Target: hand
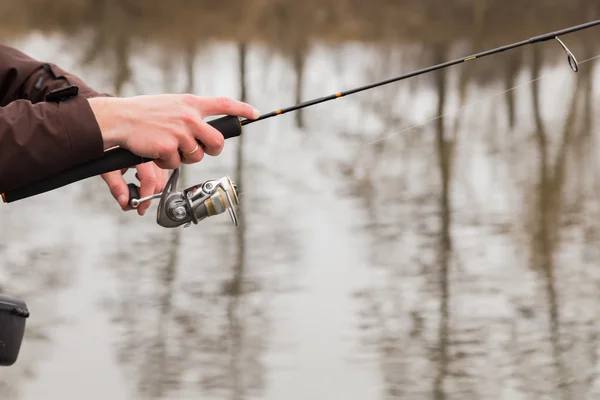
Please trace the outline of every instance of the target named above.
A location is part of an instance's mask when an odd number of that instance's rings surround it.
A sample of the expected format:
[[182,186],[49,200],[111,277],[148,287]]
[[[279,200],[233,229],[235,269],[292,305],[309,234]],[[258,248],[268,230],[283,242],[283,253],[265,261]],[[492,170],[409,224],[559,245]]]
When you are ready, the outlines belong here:
[[[189,164],[201,161],[205,153],[214,157],[220,154],[224,145],[224,139],[222,134],[203,120],[206,116],[231,115],[254,119],[260,115],[257,110],[245,103],[222,97],[212,98],[195,96],[188,94],[167,94],[163,95],[148,95],[125,98],[106,97],[90,98],[89,102],[98,122],[103,137],[105,150],[117,146],[123,147],[142,157],[152,158],[159,167],[165,169],[175,169],[182,163]],[[203,145],[198,149],[198,140]]]
[[[153,162],[149,162],[136,166],[137,171],[136,176],[140,183],[140,196],[144,197],[159,193],[163,191],[168,179],[168,171],[160,168]],[[121,207],[123,211],[128,211],[133,209],[129,204],[129,190],[123,176],[128,169],[122,169],[124,170],[111,172],[101,175],[102,179],[106,182],[111,193]],[[146,212],[150,206],[152,201],[146,201],[137,207],[138,214],[142,217]]]
[[[176,169],[181,163],[188,164],[200,162],[205,154],[216,156],[220,154],[224,145],[224,139],[222,134],[203,120],[204,116],[231,115],[254,119],[259,117],[260,113],[248,104],[222,97],[212,98],[202,97],[186,94],[166,94],[138,96],[126,98],[102,97],[88,99],[102,133],[105,150],[117,146],[125,148],[142,157],[151,158],[156,160],[136,167],[141,185],[140,196],[145,197],[162,191],[166,183],[167,175],[162,169]],[[122,175],[127,171],[114,171],[101,176],[123,210],[129,210],[129,192]],[[138,214],[143,216],[152,202],[146,202],[138,207]],[[198,147],[198,141],[203,144]]]

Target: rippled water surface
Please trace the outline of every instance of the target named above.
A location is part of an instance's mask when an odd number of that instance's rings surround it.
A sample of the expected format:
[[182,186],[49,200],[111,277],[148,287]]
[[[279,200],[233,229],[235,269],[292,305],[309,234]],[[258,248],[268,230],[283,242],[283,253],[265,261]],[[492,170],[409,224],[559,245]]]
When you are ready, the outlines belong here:
[[[9,400],[60,399],[437,399],[590,399],[599,396],[600,294],[598,120],[599,105],[597,56],[600,31],[563,37],[581,62],[579,74],[572,73],[558,44],[550,42],[349,97],[246,127],[244,136],[228,141],[222,155],[182,169],[182,186],[228,175],[241,186],[241,225],[236,229],[224,214],[183,230],[165,230],[155,223],[156,202],[144,217],[121,212],[99,177],[0,208],[0,291],[24,298],[32,311],[18,364],[0,371],[0,398]],[[69,36],[30,29],[3,40],[39,59],[50,60],[76,73],[98,90],[125,95],[180,92],[243,98],[264,112],[499,45],[593,19],[591,11],[577,20],[565,11],[548,9],[553,18],[505,24],[509,32],[464,45],[466,39],[441,43],[420,38],[376,41],[313,39],[302,51],[286,53],[263,42],[238,43],[230,38],[207,42],[165,55],[164,44],[105,42],[92,62],[84,63],[91,41],[69,41]],[[446,39],[463,28],[459,18],[436,29]],[[302,32],[298,20],[284,32]]]

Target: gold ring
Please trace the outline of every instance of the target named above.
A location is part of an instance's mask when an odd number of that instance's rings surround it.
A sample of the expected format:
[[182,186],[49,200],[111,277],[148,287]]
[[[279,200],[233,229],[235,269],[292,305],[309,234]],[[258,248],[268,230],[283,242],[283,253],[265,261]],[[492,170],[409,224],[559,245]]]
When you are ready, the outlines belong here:
[[196,152],[199,148],[199,145],[198,142],[195,148],[192,152],[186,153],[183,154],[185,155],[190,155]]

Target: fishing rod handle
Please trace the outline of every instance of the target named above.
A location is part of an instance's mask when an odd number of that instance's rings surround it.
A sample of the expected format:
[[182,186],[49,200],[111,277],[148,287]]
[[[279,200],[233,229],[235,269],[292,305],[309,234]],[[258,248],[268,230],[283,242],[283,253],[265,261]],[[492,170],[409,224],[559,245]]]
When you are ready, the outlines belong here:
[[241,122],[239,118],[235,116],[225,116],[214,120],[208,121],[208,124],[220,131],[224,138],[225,139],[236,137],[241,135],[242,131],[242,126]]
[[[155,159],[141,157],[123,148],[116,148],[106,152],[100,157],[84,164],[78,165],[34,183],[2,194],[2,198],[5,203],[9,203],[51,191],[78,181],[106,173],[131,167],[154,160]],[[227,116],[206,122],[219,131],[225,139],[241,136],[242,128],[240,120],[237,116]]]

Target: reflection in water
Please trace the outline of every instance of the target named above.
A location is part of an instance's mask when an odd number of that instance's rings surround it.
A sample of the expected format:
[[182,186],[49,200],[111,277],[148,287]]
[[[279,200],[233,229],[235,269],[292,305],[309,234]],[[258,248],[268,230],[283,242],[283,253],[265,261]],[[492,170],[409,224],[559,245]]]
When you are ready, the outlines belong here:
[[[436,123],[436,139],[440,177],[441,177],[441,192],[440,199],[441,221],[440,225],[438,259],[436,263],[439,267],[440,309],[440,317],[438,332],[439,345],[437,358],[439,365],[433,388],[434,399],[441,400],[446,399],[445,381],[449,372],[449,353],[448,344],[450,339],[450,319],[449,304],[450,300],[449,285],[449,264],[452,247],[450,228],[451,224],[449,190],[451,171],[451,154],[452,144],[447,141],[444,128],[445,118],[439,118]],[[438,98],[437,115],[443,115],[447,88],[447,74],[446,70],[437,71],[437,88]],[[434,49],[436,64],[443,62],[447,53],[446,49],[442,47]]]
[[[404,245],[402,255],[392,250],[413,235],[401,230],[403,225],[415,227],[411,231],[418,235],[415,243],[428,241],[429,234],[419,235],[417,215],[409,212],[395,222],[393,209],[401,204],[406,206],[419,197],[403,192],[419,190],[414,186],[382,185],[384,179],[376,164],[369,165],[370,177],[360,185],[371,219],[388,217],[388,222],[397,228],[385,237],[381,228],[372,232],[373,244],[379,257],[371,261],[372,266],[385,266],[387,279],[384,284],[361,292],[359,297],[363,306],[361,325],[379,355],[386,385],[386,398],[424,398],[428,381],[434,389],[431,398],[500,398],[494,387],[507,393],[558,398],[581,398],[593,392],[596,384],[595,374],[590,373],[597,359],[572,350],[578,345],[572,340],[581,323],[588,327],[595,322],[561,322],[561,287],[567,286],[569,265],[561,264],[561,274],[556,275],[556,260],[566,257],[559,252],[560,226],[577,231],[586,208],[597,202],[594,197],[581,198],[583,191],[575,182],[587,181],[589,176],[597,176],[596,170],[585,161],[593,156],[588,151],[595,135],[588,110],[593,110],[591,88],[594,66],[590,61],[574,80],[572,99],[565,95],[563,130],[546,129],[542,110],[541,89],[555,86],[547,81],[532,86],[533,141],[518,136],[522,148],[516,154],[524,167],[533,162],[539,172],[533,176],[536,183],[523,186],[526,209],[522,227],[530,232],[531,258],[516,262],[542,272],[537,280],[544,288],[546,304],[535,301],[535,291],[523,293],[534,306],[519,306],[516,316],[495,317],[492,309],[478,320],[465,314],[465,300],[471,298],[473,303],[492,304],[501,292],[495,287],[489,292],[483,288],[489,286],[473,265],[480,258],[465,252],[465,242],[473,241],[465,233],[474,229],[480,236],[496,224],[473,226],[464,219],[482,221],[475,197],[464,199],[465,177],[455,177],[453,162],[458,132],[465,132],[465,116],[455,119],[453,135],[445,128],[451,125],[442,118],[436,119],[434,135],[441,181],[437,189],[439,226],[437,258],[426,270],[427,282],[438,282],[421,293],[404,260],[411,260],[411,251]],[[511,281],[516,279],[491,270],[505,267],[503,252],[495,262],[491,247],[488,261],[483,263],[488,275]],[[442,114],[449,82],[441,72],[437,80],[438,107],[434,115]],[[508,129],[522,126],[515,113],[515,94],[506,97]],[[542,75],[538,54],[531,61],[532,80]],[[419,308],[429,309],[432,296],[439,296],[437,317]],[[541,333],[540,311],[545,311],[549,321],[547,334]],[[583,348],[596,353],[596,334],[591,334]],[[478,139],[470,135],[458,149],[474,148]],[[406,141],[413,153],[418,151],[421,160],[429,158],[418,146]],[[377,161],[385,163],[391,170],[393,161],[378,152]],[[386,209],[370,206],[379,196],[387,205]],[[370,153],[376,151],[374,147],[361,149],[363,158],[372,159]],[[500,348],[515,354],[514,365],[506,359]],[[408,149],[394,149],[391,157],[404,157]],[[494,192],[502,191],[503,179],[493,183]],[[421,247],[419,258],[427,258],[429,247]],[[472,161],[463,157],[459,163],[459,171]],[[450,190],[449,184],[457,179],[460,190]],[[496,367],[488,364],[494,354],[499,358]],[[511,76],[505,86],[516,87],[515,78]],[[453,256],[453,241],[458,241],[459,253]],[[437,345],[432,344],[434,327],[437,326]],[[461,198],[458,206],[451,207],[451,198]],[[501,236],[511,235],[510,230],[500,227]],[[506,142],[492,137],[483,135],[483,140]],[[449,270],[454,260],[458,261],[456,272]],[[485,234],[492,246],[495,234]],[[417,265],[428,265],[424,259],[412,262]],[[540,369],[547,358],[550,369]],[[403,204],[391,199],[398,196],[404,199]],[[487,362],[487,368],[477,369],[477,365]],[[427,203],[420,201],[419,208],[424,210]],[[580,295],[570,292],[573,302]],[[557,117],[548,120],[556,127]],[[536,202],[527,201],[532,192]],[[466,216],[462,211],[464,206],[470,208]],[[388,247],[385,243],[390,236],[393,240]],[[587,141],[588,146],[582,148],[581,141]],[[456,214],[459,221],[450,224]],[[365,188],[380,187],[375,192]],[[419,176],[414,168],[410,175]],[[491,201],[490,210],[497,208]],[[357,176],[349,176],[353,183]],[[564,204],[570,198],[573,204]],[[484,327],[487,320],[492,326]],[[510,288],[505,295],[511,297]],[[457,130],[460,121],[463,129]]]
[[[181,186],[209,177],[231,174],[241,190],[240,228],[233,230],[226,215],[183,230],[157,228],[151,211],[144,219],[118,212],[104,187],[98,179],[80,183],[81,192],[63,191],[73,208],[105,216],[114,234],[88,245],[81,221],[66,212],[54,218],[43,201],[24,204],[2,214],[2,239],[1,290],[24,297],[35,309],[20,364],[0,373],[0,392],[16,400],[35,381],[36,366],[52,343],[47,333],[62,317],[55,300],[77,263],[71,253],[79,245],[104,255],[94,264],[111,272],[112,292],[94,287],[106,301],[101,311],[112,316],[107,331],[117,369],[139,399],[195,398],[279,398],[277,390],[304,398],[352,398],[413,399],[588,398],[598,392],[597,363],[599,318],[598,185],[595,61],[584,63],[578,75],[571,74],[555,42],[466,64],[263,124],[227,145],[223,155],[182,169]],[[66,29],[72,35],[86,27],[76,52],[85,65],[101,64],[110,75],[106,90],[115,94],[138,93],[164,91],[223,93],[257,104],[263,111],[283,102],[298,101],[376,80],[492,46],[594,18],[600,10],[578,1],[551,6],[553,18],[534,17],[544,2],[461,2],[392,4],[349,0],[325,3],[264,0],[243,3],[106,1],[80,2],[71,11],[73,26],[55,27],[50,6],[42,29]],[[597,33],[584,32],[567,39],[580,61],[598,55]],[[41,238],[57,225],[82,233]],[[235,31],[226,23],[236,11],[246,16]],[[346,332],[360,331],[362,346],[348,345]],[[379,386],[363,388],[373,370],[380,378]],[[446,115],[398,135],[389,135],[442,114]],[[369,359],[353,371],[346,359]],[[19,32],[28,32],[30,22],[19,20]],[[342,316],[355,313],[358,329]],[[228,41],[211,47],[213,37]],[[327,373],[322,364],[339,366]],[[373,43],[339,43],[359,39]],[[43,227],[37,235],[28,226]],[[475,104],[493,93],[496,98]],[[90,315],[78,316],[84,325]]]
[[[573,329],[573,322],[563,316],[559,286],[565,281],[556,277],[561,275],[556,265],[564,245],[565,230],[579,225],[580,209],[586,207],[586,203],[597,202],[594,198],[580,198],[578,183],[582,178],[576,176],[577,171],[583,178],[590,173],[584,167],[585,161],[590,156],[582,151],[581,142],[593,137],[591,115],[586,115],[592,107],[592,100],[588,90],[592,84],[591,73],[594,65],[589,65],[576,78],[563,127],[556,145],[555,156],[551,157],[551,147],[550,136],[541,116],[540,107],[540,87],[536,83],[532,88],[533,111],[535,120],[535,132],[539,158],[536,201],[530,203],[534,208],[527,213],[531,218],[528,229],[531,229],[531,266],[540,271],[545,283],[546,298],[548,299],[549,339],[551,345],[555,372],[556,389],[551,387],[543,390],[553,394],[557,388],[564,398],[581,397],[591,386],[576,384],[578,372],[572,368],[572,353],[567,350],[574,345],[569,338],[569,331]],[[534,53],[534,60],[532,66],[532,76],[537,76],[540,68],[538,53]],[[573,162],[573,167],[568,165],[569,157]]]

